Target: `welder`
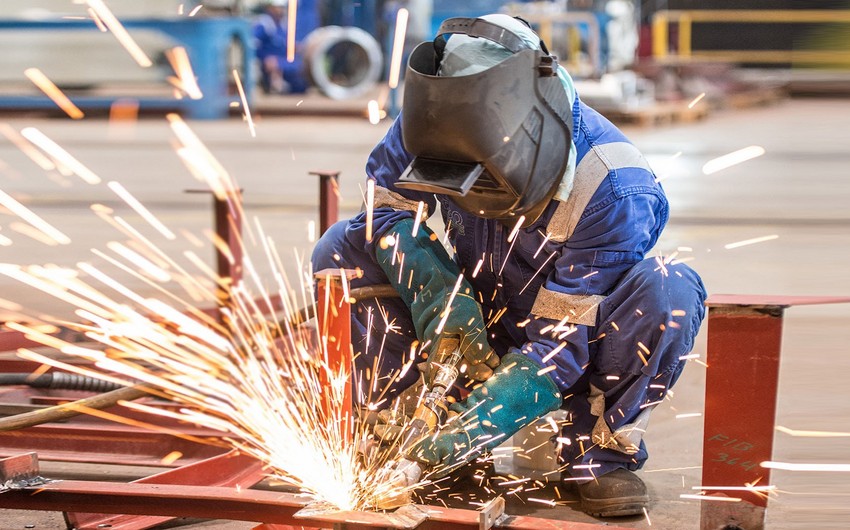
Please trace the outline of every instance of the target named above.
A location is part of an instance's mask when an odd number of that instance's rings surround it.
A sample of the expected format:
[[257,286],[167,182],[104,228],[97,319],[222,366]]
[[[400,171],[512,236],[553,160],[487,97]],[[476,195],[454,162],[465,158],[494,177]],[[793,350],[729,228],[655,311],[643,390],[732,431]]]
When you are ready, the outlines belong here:
[[[474,19],[449,19],[442,24],[434,41],[419,44],[408,61],[402,112],[369,157],[365,172],[375,185],[371,226],[367,226],[368,210],[331,227],[317,244],[311,261],[315,270],[344,267],[363,271],[351,287],[391,283],[401,297],[361,301],[354,307],[352,335],[358,370],[392,382],[397,397],[382,432],[388,432],[397,413],[422,393],[417,386],[444,337],[459,337],[469,396],[451,405],[453,419],[435,435],[420,440],[409,455],[433,471],[431,477],[448,473],[499,445],[523,426],[561,407],[568,413],[560,434],[564,482],[577,487],[583,510],[598,517],[640,514],[649,504],[646,486],[635,473],[649,456],[643,438],[650,415],[680,375],[704,315],[705,290],[699,276],[684,263],[649,255],[668,219],[667,199],[645,158],[612,123],[580,101],[569,75],[525,22],[505,15],[489,15]],[[448,246],[426,226],[425,219],[436,210],[438,199]],[[405,369],[408,362],[424,358],[421,370]]]
[[[262,4],[263,11],[254,21],[252,31],[256,56],[259,62],[261,77],[261,87],[265,93],[281,94],[286,93],[304,93],[308,87],[303,65],[303,54],[298,46],[293,59],[289,61],[287,57],[288,35],[288,0],[268,0]],[[308,26],[310,21],[301,21],[301,17],[309,19],[310,10],[302,7],[298,22],[298,40],[303,38],[305,29],[313,29]]]

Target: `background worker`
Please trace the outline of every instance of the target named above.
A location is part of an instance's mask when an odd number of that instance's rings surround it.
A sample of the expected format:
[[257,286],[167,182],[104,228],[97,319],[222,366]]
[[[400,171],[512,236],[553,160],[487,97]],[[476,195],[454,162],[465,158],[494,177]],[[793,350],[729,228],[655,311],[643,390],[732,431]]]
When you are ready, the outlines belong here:
[[[635,472],[649,456],[642,438],[651,411],[678,378],[704,315],[705,290],[698,275],[684,264],[646,257],[669,218],[667,199],[645,159],[614,125],[579,100],[568,73],[552,59],[537,35],[522,21],[503,15],[489,15],[480,19],[451,19],[443,23],[436,41],[421,44],[411,55],[406,76],[403,112],[370,156],[365,170],[376,186],[371,240],[366,239],[366,213],[335,225],[319,241],[313,253],[313,268],[360,268],[364,275],[351,286],[392,283],[401,298],[358,302],[353,313],[352,341],[358,370],[373,369],[381,359],[380,372],[398,393],[416,384],[418,371],[402,369],[416,354],[431,360],[446,337],[459,336],[467,376],[484,383],[473,387],[468,397],[450,407],[459,415],[437,436],[421,441],[414,457],[432,468],[432,476],[441,476],[492,449],[525,425],[560,407],[569,412],[561,435],[570,440],[560,455],[566,480],[578,485],[582,508],[595,516],[638,515],[648,504],[647,489]],[[454,257],[449,256],[435,235],[416,219],[419,211],[434,213],[438,199]]]
[[[257,17],[252,30],[257,58],[260,64],[261,76],[261,87],[265,93],[277,94],[290,93],[304,93],[308,87],[306,77],[303,71],[303,60],[300,47],[296,46],[294,62],[287,61],[288,15],[288,0],[269,0],[262,6],[263,12]],[[299,40],[304,35],[298,35]]]

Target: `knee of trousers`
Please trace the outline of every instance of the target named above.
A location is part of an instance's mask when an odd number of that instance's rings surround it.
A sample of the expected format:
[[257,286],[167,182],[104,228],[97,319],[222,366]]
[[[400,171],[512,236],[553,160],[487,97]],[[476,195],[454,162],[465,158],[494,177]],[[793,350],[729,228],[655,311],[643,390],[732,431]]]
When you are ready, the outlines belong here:
[[706,293],[699,276],[686,264],[666,265],[663,269],[655,259],[647,259],[635,265],[603,303],[599,331],[605,333],[599,352],[599,368],[613,372],[654,375],[675,369],[679,363],[678,358],[690,351],[705,312],[704,304]]
[[339,221],[331,226],[320,238],[317,242],[311,256],[311,261],[314,272],[329,268],[345,268],[349,267],[348,258],[351,255],[348,243],[345,236],[345,230],[347,225],[347,221]]
[[632,267],[613,294],[623,302],[633,307],[639,317],[652,316],[646,323],[654,321],[660,324],[674,323],[673,327],[688,335],[696,333],[705,313],[706,290],[698,274],[686,264],[668,264],[663,267],[654,259],[646,259]]

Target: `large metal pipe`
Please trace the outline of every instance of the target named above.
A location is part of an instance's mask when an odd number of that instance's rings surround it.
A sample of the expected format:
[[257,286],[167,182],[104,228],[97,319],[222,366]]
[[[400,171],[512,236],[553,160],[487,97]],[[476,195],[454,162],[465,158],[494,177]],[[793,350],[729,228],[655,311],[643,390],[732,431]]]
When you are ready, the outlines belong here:
[[361,97],[369,93],[380,79],[383,68],[383,55],[379,44],[368,32],[356,27],[326,26],[314,30],[305,38],[305,63],[310,80],[323,94],[333,99],[342,100]]

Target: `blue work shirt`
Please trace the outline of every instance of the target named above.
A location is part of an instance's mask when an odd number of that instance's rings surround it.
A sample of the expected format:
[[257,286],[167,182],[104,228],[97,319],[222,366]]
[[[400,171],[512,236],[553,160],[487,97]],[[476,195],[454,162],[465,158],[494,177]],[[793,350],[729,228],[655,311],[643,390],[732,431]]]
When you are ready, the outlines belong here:
[[[491,344],[501,355],[507,351],[498,345],[503,338],[542,365],[556,364],[557,368],[548,373],[562,391],[571,387],[585,371],[594,348],[595,308],[590,321],[579,325],[533,314],[532,309],[541,290],[553,292],[567,300],[609,293],[629,269],[642,260],[656,242],[668,219],[669,207],[663,190],[647,164],[637,167],[623,167],[609,170],[587,205],[572,234],[566,241],[559,242],[547,237],[547,228],[560,203],[553,199],[540,217],[530,226],[520,229],[512,244],[507,241],[513,227],[496,220],[480,218],[459,208],[448,196],[439,196],[443,220],[460,269],[475,289],[490,333]],[[366,167],[368,176],[376,181],[377,196],[385,196],[374,210],[372,243],[365,241],[365,213],[361,213],[349,224],[346,236],[351,243],[374,253],[372,246],[399,220],[414,216],[419,201],[425,202],[429,213],[434,213],[437,197],[433,194],[396,188],[395,183],[413,158],[404,148],[399,117],[371,154]],[[585,105],[577,97],[573,107],[574,134],[578,167],[592,149],[612,143],[629,143],[623,133],[596,111]]]

